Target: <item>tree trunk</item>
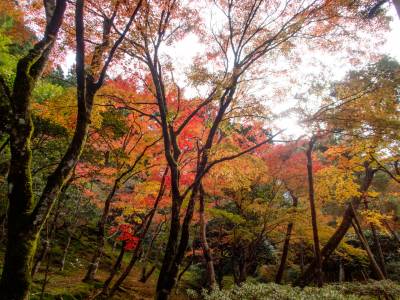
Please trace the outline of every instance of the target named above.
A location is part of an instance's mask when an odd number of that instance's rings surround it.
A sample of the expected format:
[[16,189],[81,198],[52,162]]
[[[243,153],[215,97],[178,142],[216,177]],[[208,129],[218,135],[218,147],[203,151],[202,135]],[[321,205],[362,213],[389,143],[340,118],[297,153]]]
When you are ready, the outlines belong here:
[[239,284],[240,284],[246,281],[247,277],[247,263],[244,256],[244,258],[243,259],[239,261],[239,279],[238,277]]
[[275,283],[280,284],[282,280],[288,254],[290,239],[293,226],[293,223],[291,222],[287,225],[287,229],[284,243],[283,247],[282,254],[279,267],[276,275],[275,282]]
[[4,216],[2,216],[1,221],[1,229],[0,244],[1,244],[6,237],[6,228],[7,218],[7,214],[6,212]]
[[316,278],[318,287],[322,287],[323,283],[322,264],[322,257],[321,255],[319,239],[317,223],[317,217],[315,204],[314,193],[313,171],[312,162],[312,154],[315,141],[315,137],[312,137],[309,143],[309,146],[306,152],[307,160],[308,185],[309,193],[310,208],[311,212],[311,217],[313,233],[314,248],[316,267]]
[[31,283],[31,275],[32,265],[36,249],[38,238],[38,233],[33,233],[27,229],[19,227],[19,222],[13,219],[13,221],[9,220],[8,229],[7,249],[11,249],[5,254],[1,283],[0,296],[0,300],[24,300],[29,298],[29,290]]
[[50,249],[50,242],[49,237],[46,237],[46,239],[43,244],[42,250],[36,260],[32,269],[31,276],[34,277],[34,275],[38,272],[42,261],[44,260],[48,253]]
[[[34,266],[32,270],[31,275],[33,277],[39,269],[42,261],[45,259],[49,252],[50,251],[52,239],[54,238],[57,225],[58,218],[60,211],[61,204],[61,200],[58,200],[56,209],[54,213],[54,217],[50,225],[47,222],[46,231],[47,229],[46,235],[46,239],[42,248],[42,251],[37,259],[34,264]],[[62,190],[62,194],[65,192],[69,185],[72,181],[72,179],[71,178],[63,188]]]
[[300,253],[300,272],[302,276],[304,273],[304,246],[305,245],[301,244]]
[[8,197],[9,201],[8,216],[8,228],[7,241],[2,274],[0,282],[0,299],[17,300],[28,299],[31,280],[31,270],[39,235],[43,222],[37,224],[32,222],[32,211],[36,208],[32,188],[31,167],[32,153],[30,143],[33,130],[33,125],[31,113],[31,102],[32,92],[48,61],[49,55],[53,47],[63,20],[67,0],[58,0],[55,6],[50,10],[46,8],[50,5],[49,1],[45,1],[47,23],[43,38],[22,58],[18,61],[17,70],[12,93],[8,95],[12,111],[10,137],[10,149],[11,153],[10,166],[8,177]]
[[140,247],[137,246],[134,252],[128,265],[125,269],[121,275],[114,284],[108,294],[106,293],[108,292],[106,289],[102,295],[103,296],[107,295],[109,297],[108,299],[112,298],[112,297],[126,278],[130,273],[135,264],[138,259],[140,255]]
[[158,205],[162,198],[164,194],[165,190],[165,179],[168,172],[168,168],[166,168],[162,178],[159,191],[153,207],[146,222],[145,226],[139,237],[139,240],[137,244],[131,259],[128,265],[124,271],[114,284],[108,295],[106,290],[100,294],[101,297],[105,296],[112,297],[126,278],[130,273],[141,253],[141,247],[143,240],[147,234],[148,231],[152,222],[152,220],[156,212]]
[[[282,280],[285,267],[288,254],[290,240],[293,227],[293,223],[291,222],[287,225],[287,229],[283,248],[282,253],[281,259],[277,274],[276,273],[275,283],[280,284]],[[293,193],[290,193],[293,201],[293,207],[296,208],[298,204],[298,198],[293,195]]]
[[214,290],[217,286],[213,260],[211,250],[208,244],[207,239],[206,231],[205,212],[205,195],[204,190],[202,185],[200,186],[199,201],[200,229],[200,237],[202,244],[203,254],[205,261],[206,265],[207,281],[207,285],[210,290]]
[[199,189],[199,185],[195,185],[192,190],[182,227],[180,221],[180,209],[176,208],[181,205],[181,200],[173,200],[171,222],[169,236],[160,273],[157,284],[156,293],[156,300],[167,300],[177,282],[178,277],[179,267],[184,257],[189,241],[189,226],[193,215],[196,197]]
[[68,252],[72,237],[71,233],[68,233],[67,243],[66,244],[64,249],[63,254],[61,261],[60,267],[60,271],[63,271],[65,267],[66,258],[68,253]]
[[[326,261],[340,243],[352,224],[353,214],[353,206],[356,211],[359,206],[367,191],[370,186],[376,170],[371,169],[367,163],[365,163],[365,174],[360,190],[361,196],[353,199],[351,201],[348,205],[343,215],[342,221],[321,251],[322,256]],[[305,286],[313,279],[316,265],[316,260],[314,259],[312,263],[308,267],[305,271],[303,275],[294,283],[296,285]]]
[[383,220],[383,223],[388,230],[392,235],[395,240],[400,244],[400,237],[393,229],[386,220]]
[[193,264],[194,258],[194,247],[193,250],[192,256],[190,260],[180,273],[179,273],[177,278],[177,282],[179,282],[183,276],[189,269]]
[[376,249],[380,267],[385,278],[387,277],[386,265],[385,261],[384,256],[381,245],[376,228],[374,224],[370,223],[370,227],[373,235],[374,243]]
[[239,285],[240,283],[239,277],[240,277],[239,265],[237,261],[237,257],[236,259],[234,255],[232,255],[232,259],[231,260],[233,272],[233,277],[235,285]]
[[375,274],[379,280],[384,280],[385,278],[377,262],[376,261],[374,256],[368,244],[368,242],[363,234],[361,229],[357,226],[354,220],[353,221],[353,226],[354,230],[358,237],[364,249],[367,253],[371,265],[373,270],[374,270]]
[[113,279],[120,268],[121,267],[123,258],[125,254],[125,242],[123,242],[122,245],[119,255],[110,273],[110,274],[104,283],[102,290],[102,294],[108,294],[108,289]]
[[147,273],[146,268],[143,268],[142,270],[142,274],[140,279],[138,280],[143,283],[144,283],[148,280],[155,270],[156,269],[156,265],[153,265],[149,271]]
[[344,282],[345,278],[345,273],[344,266],[342,260],[340,260],[339,265],[339,276],[338,280],[340,284],[341,283]]
[[[40,300],[43,300],[46,287],[46,286],[49,281],[48,277],[49,277],[50,266],[51,260],[51,254],[49,253],[47,260],[45,272],[45,277],[44,277],[42,285],[41,290]],[[50,249],[50,246],[49,247]]]
[[[155,241],[161,231],[163,226],[165,223],[165,221],[163,221],[158,224],[153,235],[145,255],[143,259],[142,275],[139,281],[143,282],[143,283],[147,281],[147,280],[151,274],[147,276],[147,271],[146,269],[148,260],[150,255]],[[150,269],[152,270],[151,273],[153,272],[155,268],[155,263],[154,266]]]
[[[374,242],[378,256],[379,263],[381,270],[385,277],[387,277],[387,274],[385,261],[381,245],[376,229],[373,223],[368,224],[370,225],[371,231],[373,235]],[[364,201],[365,208],[368,210],[369,209],[368,204],[367,198],[365,196]]]
[[94,253],[93,254],[92,259],[89,265],[85,276],[83,280],[85,282],[89,282],[93,281],[98,268],[100,263],[101,256],[102,256],[105,243],[105,227],[109,213],[112,199],[113,199],[114,195],[118,188],[119,180],[115,180],[115,181],[112,189],[108,195],[105,202],[102,215],[97,225],[97,240]]
[[380,280],[384,280],[385,278],[384,274],[381,269],[376,260],[370,248],[367,240],[363,232],[355,210],[353,209],[353,216],[352,225],[359,239],[362,244],[365,251],[366,251],[372,267],[375,272],[378,279]]

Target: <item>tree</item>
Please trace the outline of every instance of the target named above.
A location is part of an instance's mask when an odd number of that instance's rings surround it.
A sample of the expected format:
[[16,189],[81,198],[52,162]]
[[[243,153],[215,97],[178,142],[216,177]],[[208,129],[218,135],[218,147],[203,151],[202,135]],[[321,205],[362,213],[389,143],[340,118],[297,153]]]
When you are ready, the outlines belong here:
[[[44,224],[32,224],[31,214],[34,206],[31,184],[31,172],[30,168],[31,158],[30,140],[33,129],[30,107],[30,102],[33,89],[44,68],[55,42],[62,23],[66,6],[66,1],[60,0],[55,3],[51,1],[44,1],[47,23],[43,38],[22,58],[18,61],[17,72],[12,91],[8,87],[4,79],[1,79],[2,89],[9,101],[12,111],[10,137],[11,159],[8,179],[9,191],[8,238],[7,247],[2,275],[0,283],[0,294],[3,299],[27,299],[30,285],[30,276],[32,261],[36,247],[36,242],[40,228]],[[35,225],[36,228],[31,228],[31,225]]]
[[307,174],[308,180],[309,198],[311,214],[312,225],[313,233],[314,247],[316,266],[316,277],[318,287],[322,287],[323,283],[322,263],[322,259],[320,251],[319,234],[318,236],[317,218],[315,204],[314,184],[313,173],[312,153],[313,151],[314,145],[316,141],[316,136],[312,136],[308,144],[308,147],[306,151],[307,163]]
[[[39,199],[35,201],[32,193],[31,152],[30,145],[33,128],[31,110],[31,101],[32,91],[48,60],[62,22],[67,1],[59,0],[55,2],[50,0],[44,2],[47,24],[43,39],[36,44],[25,57],[19,60],[12,94],[5,85],[2,86],[11,102],[12,112],[10,136],[11,158],[8,180],[9,188],[8,239],[3,271],[0,283],[0,295],[5,299],[27,299],[29,295],[30,281],[30,275],[38,237],[63,186],[70,176],[79,158],[86,140],[95,94],[102,85],[105,79],[107,70],[118,48],[131,25],[140,7],[141,1],[136,5],[123,30],[123,35],[119,37],[111,44],[111,29],[119,7],[118,3],[114,8],[111,17],[104,16],[102,43],[95,47],[92,54],[89,71],[85,66],[85,45],[84,0],[78,0],[75,9],[77,92],[78,111],[76,127],[71,141],[67,150],[54,172],[50,175]],[[103,56],[107,57],[103,63]]]
[[[186,19],[194,19],[198,17],[189,9],[184,9],[180,1],[150,1],[142,17],[141,26],[136,30],[139,34],[131,37],[128,41],[132,49],[126,51],[147,67],[151,75],[153,83],[152,87],[159,109],[159,122],[162,128],[166,160],[171,171],[172,213],[169,239],[157,287],[157,299],[167,299],[176,281],[176,277],[189,240],[189,229],[201,180],[205,173],[220,161],[236,158],[236,155],[214,161],[209,161],[209,152],[212,148],[219,127],[234,98],[239,85],[251,68],[255,69],[255,63],[269,54],[278,53],[274,50],[288,51],[294,46],[292,40],[306,36],[325,37],[341,20],[338,16],[338,9],[347,9],[350,16],[358,7],[351,7],[344,3],[339,4],[329,1],[317,1],[305,4],[280,5],[263,1],[215,1],[216,6],[222,13],[225,21],[220,32],[212,31],[209,40],[215,44],[207,56],[213,60],[220,68],[216,74],[208,75],[207,69],[199,70],[205,79],[202,83],[211,82],[210,92],[182,123],[177,125],[170,109],[170,102],[166,96],[169,86],[166,82],[168,68],[160,58],[160,46],[164,43],[181,37],[188,30]],[[201,114],[205,107],[215,104],[215,112],[208,132],[201,147],[201,153],[195,178],[188,188],[183,191],[179,179],[180,168],[177,163],[182,156],[182,152],[179,146],[179,135],[194,116]],[[179,219],[183,200],[190,195],[189,201],[182,224]],[[275,11],[277,18],[267,12]],[[197,65],[201,65],[200,60]]]
[[[375,64],[368,66],[360,72],[350,72],[345,81],[334,85],[333,99],[328,97],[326,104],[315,114],[314,119],[325,120],[328,126],[327,130],[338,133],[349,143],[357,142],[358,146],[353,145],[351,152],[366,156],[363,161],[365,172],[359,189],[361,196],[355,196],[344,212],[342,221],[330,239],[321,250],[322,256],[326,260],[337,247],[349,228],[352,226],[353,210],[357,210],[359,206],[363,201],[377,171],[385,170],[375,155],[383,150],[391,152],[391,147],[386,142],[397,140],[397,130],[393,130],[397,125],[397,117],[393,114],[397,105],[395,88],[398,77],[396,63],[386,58]],[[303,276],[298,282],[304,284],[310,281],[314,273],[315,265],[315,260],[309,267]],[[362,107],[359,114],[353,114],[356,108]],[[392,157],[396,161],[397,154]],[[365,130],[368,126],[372,130]]]

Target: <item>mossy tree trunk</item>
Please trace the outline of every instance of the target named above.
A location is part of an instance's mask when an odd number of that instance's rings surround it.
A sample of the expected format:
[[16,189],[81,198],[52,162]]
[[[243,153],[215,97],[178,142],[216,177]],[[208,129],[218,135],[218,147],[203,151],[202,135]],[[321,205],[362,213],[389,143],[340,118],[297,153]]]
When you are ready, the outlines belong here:
[[107,55],[107,51],[110,47],[110,33],[116,13],[109,19],[104,19],[103,34],[103,42],[95,47],[89,66],[85,67],[85,53],[84,0],[77,0],[75,4],[76,52],[77,98],[78,107],[77,122],[74,134],[67,150],[53,173],[49,176],[44,189],[39,199],[35,201],[32,191],[32,176],[31,167],[32,153],[30,144],[33,128],[31,109],[31,102],[32,92],[47,62],[63,20],[67,0],[44,0],[47,24],[43,39],[38,42],[28,53],[25,57],[19,60],[12,93],[5,88],[8,97],[12,108],[10,120],[10,147],[11,151],[10,170],[8,178],[8,196],[9,200],[8,219],[8,238],[0,286],[0,299],[15,300],[28,299],[31,280],[32,263],[36,249],[39,235],[63,187],[71,175],[85,144],[89,127],[94,98],[97,91],[103,84],[108,67],[117,49],[126,35],[141,4],[141,0],[131,16],[119,38],[115,41]]
[[43,38],[18,62],[16,76],[12,91],[6,93],[11,106],[10,127],[10,148],[11,152],[10,169],[8,177],[8,197],[9,201],[8,216],[8,228],[6,250],[0,286],[0,299],[15,300],[28,299],[31,282],[31,270],[40,231],[43,223],[34,223],[32,213],[35,207],[35,203],[32,189],[31,166],[32,155],[31,146],[31,138],[33,131],[33,125],[31,111],[31,99],[33,90],[44,69],[62,23],[66,5],[66,0],[59,0],[55,2],[49,0],[45,2],[47,24]]

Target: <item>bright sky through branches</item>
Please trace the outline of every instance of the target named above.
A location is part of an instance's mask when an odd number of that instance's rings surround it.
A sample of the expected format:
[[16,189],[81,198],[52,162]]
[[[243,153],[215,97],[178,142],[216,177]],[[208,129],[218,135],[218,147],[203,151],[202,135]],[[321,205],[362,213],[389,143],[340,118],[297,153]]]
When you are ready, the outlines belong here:
[[[285,112],[295,106],[297,101],[290,92],[284,97],[277,100],[273,100],[268,96],[264,95],[266,90],[268,95],[274,89],[279,89],[280,87],[291,85],[287,78],[281,77],[270,78],[264,77],[269,83],[264,82],[260,84],[255,83],[252,92],[259,94],[259,97],[265,100],[266,105],[273,108],[271,113],[278,114],[272,124],[281,129],[285,129],[285,135],[295,138],[307,132],[298,123],[298,118],[292,114],[288,115]],[[185,88],[186,96],[191,97],[198,96],[199,92],[189,87],[184,87],[187,85],[185,73],[190,68],[195,56],[205,52],[206,45],[200,43],[198,37],[194,34],[190,34],[170,48],[164,49],[165,53],[171,57],[175,65],[180,67],[174,69],[174,76],[180,86]],[[318,76],[317,74],[328,72],[328,76],[330,80],[339,80],[354,66],[338,61],[336,57],[321,52],[317,54],[313,53],[306,53],[302,65],[298,69],[293,76],[299,78],[298,83],[300,88],[306,86],[307,76]],[[392,19],[390,23],[390,30],[385,34],[386,42],[382,49],[378,49],[380,53],[388,55],[400,61],[400,21],[395,9],[391,4],[388,10],[388,14]],[[73,65],[75,60],[75,53],[69,52],[63,67],[65,71]],[[310,111],[318,108],[318,104],[310,103]],[[299,89],[298,85],[297,87],[293,89]],[[305,74],[303,70],[307,70]],[[318,66],[319,62],[322,65]],[[309,61],[307,57],[311,58]]]

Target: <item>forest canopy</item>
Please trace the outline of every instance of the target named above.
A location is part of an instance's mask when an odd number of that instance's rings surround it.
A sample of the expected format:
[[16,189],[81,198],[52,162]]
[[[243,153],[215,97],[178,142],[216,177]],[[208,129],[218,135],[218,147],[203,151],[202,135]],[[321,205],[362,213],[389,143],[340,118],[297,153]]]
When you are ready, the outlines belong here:
[[0,300],[57,299],[400,299],[400,63],[385,48],[393,19],[400,17],[400,1],[295,0],[106,0],[102,1],[82,0],[0,1]]

